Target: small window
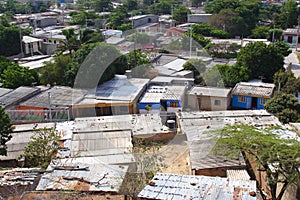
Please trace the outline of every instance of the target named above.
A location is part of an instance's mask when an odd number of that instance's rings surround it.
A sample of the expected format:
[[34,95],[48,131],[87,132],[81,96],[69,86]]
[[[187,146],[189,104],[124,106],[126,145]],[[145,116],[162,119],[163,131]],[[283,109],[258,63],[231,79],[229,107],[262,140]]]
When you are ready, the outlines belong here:
[[265,98],[260,98],[260,104],[263,105],[265,104],[266,100]]
[[238,102],[246,102],[246,97],[244,96],[238,96]]
[[219,106],[221,105],[221,101],[219,100],[215,100],[214,103],[214,105]]
[[178,102],[171,102],[170,105],[170,107],[178,107],[178,105],[179,107]]

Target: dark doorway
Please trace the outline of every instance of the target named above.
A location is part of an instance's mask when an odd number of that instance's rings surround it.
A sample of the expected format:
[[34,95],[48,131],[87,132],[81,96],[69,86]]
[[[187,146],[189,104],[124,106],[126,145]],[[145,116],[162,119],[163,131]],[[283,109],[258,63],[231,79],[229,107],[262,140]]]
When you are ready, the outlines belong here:
[[257,109],[257,104],[258,98],[256,97],[252,97],[252,103],[251,108],[253,109]]

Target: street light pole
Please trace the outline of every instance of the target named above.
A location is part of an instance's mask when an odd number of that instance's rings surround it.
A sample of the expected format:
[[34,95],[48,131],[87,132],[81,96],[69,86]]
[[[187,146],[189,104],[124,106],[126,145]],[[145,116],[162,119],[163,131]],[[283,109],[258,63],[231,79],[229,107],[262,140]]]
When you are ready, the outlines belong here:
[[52,117],[51,106],[51,92],[48,92],[48,96],[49,108],[49,120],[52,121]]
[[190,32],[190,47],[189,51],[190,49],[189,53],[189,57],[191,57],[192,53],[192,25],[191,23]]

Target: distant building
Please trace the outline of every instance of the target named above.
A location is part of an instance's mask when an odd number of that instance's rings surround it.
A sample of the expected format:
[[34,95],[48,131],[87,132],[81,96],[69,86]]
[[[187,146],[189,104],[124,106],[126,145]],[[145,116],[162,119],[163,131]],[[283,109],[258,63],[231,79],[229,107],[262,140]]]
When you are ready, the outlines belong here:
[[270,99],[273,95],[274,93],[275,85],[274,84],[258,82],[239,82],[241,83],[237,83],[235,87],[233,88],[231,93],[232,97],[232,106],[233,108],[246,109],[264,109],[264,105],[266,101]]
[[185,175],[179,174],[175,174],[157,173],[144,189],[137,196],[142,199],[152,199],[150,200],[159,199],[190,199],[205,200],[209,199],[214,200],[236,199],[243,200],[256,200],[256,181],[250,180],[243,180],[237,179],[216,177],[200,176]]
[[32,56],[36,54],[42,54],[41,50],[42,42],[44,40],[28,36],[23,36],[22,43],[23,47],[23,52],[25,56]]
[[207,23],[209,19],[212,15],[213,14],[188,14],[188,17],[187,22],[190,23]]
[[30,19],[30,23],[32,27],[45,28],[45,27],[57,25],[57,16],[52,17],[50,16],[40,16],[38,17],[34,17]]
[[283,40],[288,44],[293,47],[296,47],[297,41],[299,44],[300,40],[299,39],[300,37],[298,33],[298,29],[296,28],[289,28],[283,31]]
[[131,17],[129,19],[132,23],[133,24],[133,28],[139,28],[143,26],[150,25],[154,23],[158,23],[159,21],[159,17],[156,15],[152,15],[148,14],[150,15],[139,15]]
[[226,110],[230,107],[230,103],[231,99],[230,94],[231,89],[226,88],[208,87],[203,87],[195,86],[189,91],[188,96],[188,107],[193,110],[205,110],[209,111]]

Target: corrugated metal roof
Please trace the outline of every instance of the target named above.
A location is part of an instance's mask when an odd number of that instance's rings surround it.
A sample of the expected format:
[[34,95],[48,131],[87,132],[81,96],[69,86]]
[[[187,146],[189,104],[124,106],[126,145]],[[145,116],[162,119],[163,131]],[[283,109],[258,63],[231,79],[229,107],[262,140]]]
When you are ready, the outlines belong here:
[[[51,103],[51,107],[64,107],[71,106],[82,100],[87,93],[87,91],[79,89],[74,89],[69,87],[59,86],[55,86],[50,89],[45,91],[40,94],[35,96],[20,104],[22,106],[28,106],[45,108],[49,108],[49,103]],[[50,93],[50,97],[49,99],[49,95]]]
[[259,83],[241,82],[237,84],[235,84],[237,85],[233,88],[232,93],[233,94],[241,95],[259,97],[266,97],[270,98],[273,94],[275,86],[274,84],[262,83],[263,82]]
[[264,110],[257,110],[249,111],[251,110],[244,111],[240,110],[238,111],[229,111],[189,112],[185,112],[177,113],[178,118],[180,122],[180,126],[183,133],[187,135],[188,144],[190,148],[191,163],[192,169],[199,169],[219,167],[241,166],[245,166],[245,163],[241,155],[237,160],[233,159],[225,158],[213,156],[211,151],[214,146],[216,142],[214,134],[207,131],[213,130],[224,127],[226,125],[232,125],[239,122],[245,123],[251,125],[258,126],[279,125],[281,124],[276,117]]
[[101,155],[106,155],[121,154],[130,153],[132,146],[131,135],[131,131],[123,131],[103,132],[98,131],[94,132],[87,132],[78,134],[76,133],[73,134],[71,153],[74,156],[78,155],[82,156]]
[[137,195],[141,198],[150,199],[191,199],[214,200],[228,200],[235,199],[250,200],[254,200],[257,198],[252,196],[248,192],[252,191],[256,192],[256,181],[247,181],[243,180],[235,181],[228,180],[227,178],[214,177],[200,176],[180,175],[176,174],[167,174],[157,173],[154,177],[144,189]]
[[39,89],[34,87],[27,87],[21,86],[10,92],[0,97],[0,105],[7,107],[14,104],[18,103],[23,100],[25,100],[35,94],[39,92]]
[[168,63],[163,66],[164,67],[168,69],[176,72],[180,71],[184,69],[183,66],[183,64],[185,64],[187,60],[177,58],[177,59]]
[[25,147],[30,141],[36,130],[42,128],[48,128],[50,129],[55,127],[55,123],[42,123],[38,124],[33,124],[15,125],[15,128],[13,133],[11,134],[12,136],[11,140],[10,140],[6,143],[7,147],[7,156],[0,156],[0,160],[18,160],[18,157],[24,152],[25,148]]
[[38,177],[40,172],[40,168],[12,168],[14,169],[10,169],[2,170],[0,172],[0,186],[4,186],[23,185],[30,185],[34,183],[34,182]]
[[2,88],[0,88],[0,96],[2,96],[12,91],[12,89]]
[[228,97],[231,90],[232,89],[225,88],[209,87],[202,87],[196,86],[192,88],[189,93],[191,95],[198,95],[205,96],[222,97]]
[[36,189],[37,190],[60,190],[83,191],[95,191],[114,192],[118,192],[128,168],[128,166],[103,165],[95,164],[97,165],[90,164],[74,163],[68,166],[56,165],[51,165],[46,169],[52,171],[43,175]]

